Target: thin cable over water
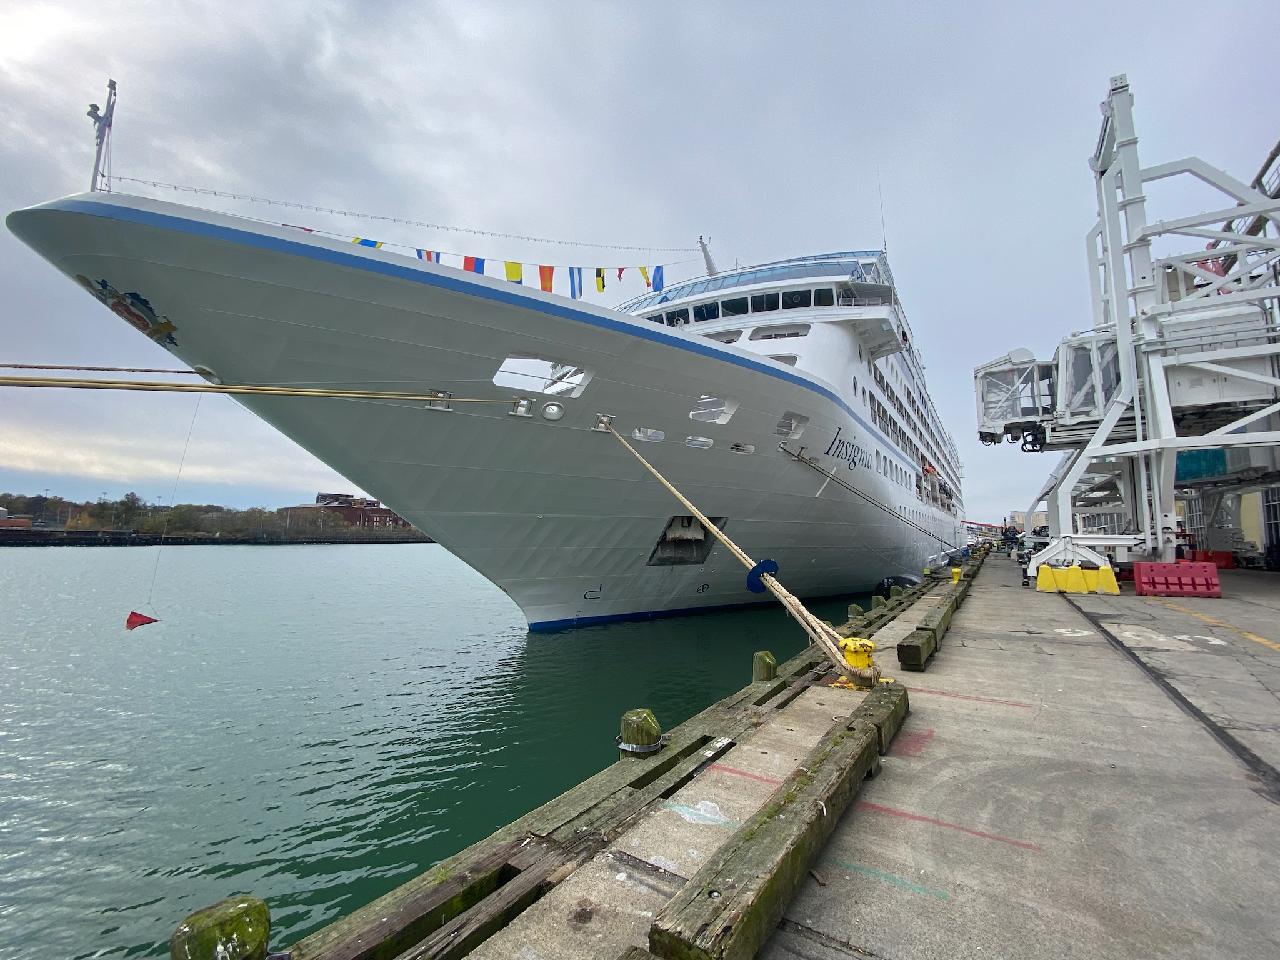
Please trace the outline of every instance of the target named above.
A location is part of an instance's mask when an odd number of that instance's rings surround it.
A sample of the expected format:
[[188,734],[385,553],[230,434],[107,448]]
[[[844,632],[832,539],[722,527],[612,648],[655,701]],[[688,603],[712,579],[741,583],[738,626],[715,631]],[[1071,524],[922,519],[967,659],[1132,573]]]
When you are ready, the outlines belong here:
[[207,196],[272,205],[369,221],[394,223],[436,230],[463,233],[471,235],[574,247],[642,252],[699,252],[697,247],[659,246],[587,242],[486,230],[436,223],[408,218],[372,214],[219,190],[182,185],[162,181],[120,176],[115,176],[113,182],[126,182]]

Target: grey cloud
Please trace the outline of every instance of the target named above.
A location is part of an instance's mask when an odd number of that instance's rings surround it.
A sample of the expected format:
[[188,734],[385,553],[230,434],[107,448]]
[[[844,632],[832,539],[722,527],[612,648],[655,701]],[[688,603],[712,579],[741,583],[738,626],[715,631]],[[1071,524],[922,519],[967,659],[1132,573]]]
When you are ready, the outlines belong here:
[[[969,513],[994,520],[1034,493],[1054,458],[977,446],[970,379],[972,366],[1022,344],[1046,356],[1063,334],[1090,325],[1082,238],[1093,216],[1092,184],[1086,165],[1109,75],[1127,70],[1135,88],[1143,156],[1150,162],[1193,152],[1246,177],[1275,139],[1274,116],[1275,63],[1264,37],[1206,28],[1203,4],[1167,3],[1158,11],[1099,2],[1048,5],[677,3],[464,4],[290,2],[271,4],[61,3],[62,23],[41,42],[0,42],[0,205],[8,209],[83,188],[91,157],[85,107],[112,74],[122,89],[115,150],[116,172],[486,229],[595,240],[683,245],[708,233],[722,262],[744,263],[815,251],[879,245],[881,188],[891,261],[929,371],[931,390],[966,459]],[[0,236],[0,284],[7,291],[0,354],[9,359],[156,364],[168,355],[126,329],[7,235]],[[177,399],[18,396],[0,393],[0,418],[59,435],[181,429],[187,407]],[[547,248],[225,203],[224,209],[405,243],[546,263]],[[256,422],[233,403],[209,403],[200,418],[214,436],[232,436]],[[261,454],[282,462],[312,463],[283,438],[267,437]],[[1226,5],[1213,18],[1227,24],[1254,7]],[[612,260],[614,255],[556,250],[556,255]],[[1229,62],[1229,85],[1210,81]]]

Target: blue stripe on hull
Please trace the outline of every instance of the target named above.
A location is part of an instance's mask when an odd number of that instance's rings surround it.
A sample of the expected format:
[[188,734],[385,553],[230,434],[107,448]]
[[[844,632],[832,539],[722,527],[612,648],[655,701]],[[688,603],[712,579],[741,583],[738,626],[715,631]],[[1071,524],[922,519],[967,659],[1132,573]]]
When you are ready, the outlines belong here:
[[[621,622],[646,621],[671,617],[692,616],[737,611],[750,608],[757,608],[777,603],[774,598],[721,605],[635,612],[609,615],[571,618],[530,623],[528,627],[531,632],[552,632],[589,626]],[[854,592],[802,598],[811,602],[818,602],[866,596],[869,591],[860,593]]]

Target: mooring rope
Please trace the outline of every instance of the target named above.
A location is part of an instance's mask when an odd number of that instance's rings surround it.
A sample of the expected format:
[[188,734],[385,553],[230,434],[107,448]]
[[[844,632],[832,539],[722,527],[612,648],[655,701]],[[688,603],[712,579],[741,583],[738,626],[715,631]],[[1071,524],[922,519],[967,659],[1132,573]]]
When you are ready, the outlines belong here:
[[905,525],[934,539],[950,550],[962,549],[958,546],[950,543],[927,528],[903,516],[891,507],[879,501],[821,467],[813,460],[787,448],[784,443],[779,443],[779,450],[787,454],[797,461],[809,466],[828,479],[893,517]]
[[196,371],[188,369],[164,368],[142,368],[99,366],[10,363],[0,363],[0,369],[54,370],[63,371],[166,374],[198,375]]
[[[758,579],[780,602],[841,673],[850,674],[855,672],[845,661],[838,646],[842,638],[834,629],[811,612],[770,573],[762,573]],[[755,571],[757,563],[705,515],[615,430],[611,422],[605,421],[607,429],[632,456],[680,502],[749,571]]]
[[483,403],[512,404],[518,397],[488,398],[461,398],[450,396],[447,391],[407,392],[403,391],[347,390],[270,385],[231,385],[204,383],[196,384],[143,381],[41,377],[18,377],[0,376],[0,387],[56,388],[237,395],[287,396],[347,399],[377,399],[434,403]]

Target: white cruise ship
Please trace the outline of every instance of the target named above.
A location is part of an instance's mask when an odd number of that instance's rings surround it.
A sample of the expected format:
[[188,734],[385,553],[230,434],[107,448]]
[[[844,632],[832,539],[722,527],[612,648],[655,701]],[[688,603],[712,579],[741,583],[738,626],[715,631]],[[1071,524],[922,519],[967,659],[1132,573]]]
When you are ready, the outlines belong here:
[[500,280],[304,232],[154,200],[96,191],[13,212],[6,223],[18,237],[116,313],[214,383],[445,392],[441,401],[243,396],[241,403],[424,531],[511,596],[534,629],[551,629],[764,601],[745,587],[745,571],[609,433],[594,429],[603,416],[752,557],[777,561],[780,581],[801,598],[867,591],[885,576],[915,572],[963,542],[958,455],[930,400],[918,356],[883,251],[839,252],[736,269],[671,286],[609,310]]

